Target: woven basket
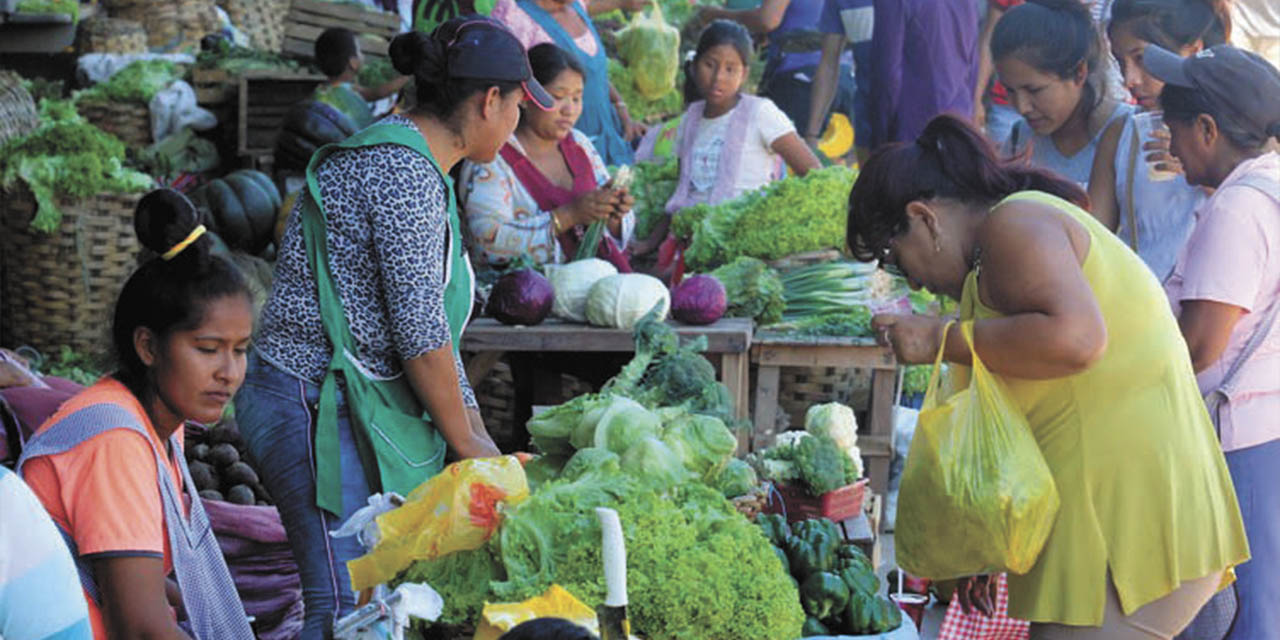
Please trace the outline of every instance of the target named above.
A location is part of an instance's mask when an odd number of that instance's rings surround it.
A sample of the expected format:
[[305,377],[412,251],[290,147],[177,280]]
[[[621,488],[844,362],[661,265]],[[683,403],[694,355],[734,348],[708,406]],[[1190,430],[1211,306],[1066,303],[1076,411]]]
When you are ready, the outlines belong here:
[[219,5],[223,7],[234,26],[245,34],[254,49],[272,52],[280,52],[283,46],[285,27],[285,16],[289,11],[289,0],[220,0]]
[[149,110],[145,105],[110,101],[79,103],[76,108],[91,124],[120,138],[129,148],[140,148],[148,146],[152,143],[151,124]]
[[81,55],[91,53],[113,53],[118,54],[143,53],[147,52],[147,34],[140,22],[118,18],[99,16],[82,22],[80,26],[78,47]]
[[0,70],[0,144],[13,137],[24,135],[35,129],[39,122],[38,110],[31,96],[22,84],[22,78],[15,72]]
[[218,21],[215,3],[211,0],[103,0],[111,17],[138,21],[146,31],[148,47],[154,51],[178,51],[199,48],[199,40],[209,33],[218,30]]
[[838,402],[857,408],[866,404],[870,386],[870,374],[867,370],[827,367],[781,367],[779,377],[779,409],[786,417],[779,416],[779,423],[784,421],[792,428],[803,428],[805,415],[810,406],[823,403]]
[[77,202],[58,202],[63,215],[59,228],[50,235],[30,229],[29,224],[35,213],[35,202],[25,187],[4,192],[0,198],[0,258],[3,268],[2,296],[5,305],[0,306],[0,343],[30,345],[45,353],[55,353],[64,345],[85,353],[99,353],[105,344],[106,331],[120,287],[136,266],[139,247],[133,228],[134,207],[142,195],[105,193]]

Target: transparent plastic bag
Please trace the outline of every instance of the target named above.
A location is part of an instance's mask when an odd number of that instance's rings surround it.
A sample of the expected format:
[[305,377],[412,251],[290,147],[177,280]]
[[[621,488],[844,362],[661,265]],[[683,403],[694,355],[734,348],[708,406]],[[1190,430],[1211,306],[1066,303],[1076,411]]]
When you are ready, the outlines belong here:
[[[945,341],[935,364],[901,482],[896,537],[898,563],[913,575],[938,580],[1002,572],[1027,573],[1033,566],[1052,529],[1060,503],[1054,480],[1025,418],[1000,380],[991,375],[974,351],[969,386],[958,390],[944,401],[939,401],[939,371]],[[962,334],[972,350],[972,322],[962,323]]]
[[464,460],[447,466],[443,471],[412,491],[403,506],[376,517],[378,543],[371,552],[347,563],[354,591],[359,591],[388,581],[416,560],[429,560],[458,551],[474,550],[485,544],[498,528],[504,509],[523,501],[529,494],[526,476],[518,458],[514,456],[496,457]]

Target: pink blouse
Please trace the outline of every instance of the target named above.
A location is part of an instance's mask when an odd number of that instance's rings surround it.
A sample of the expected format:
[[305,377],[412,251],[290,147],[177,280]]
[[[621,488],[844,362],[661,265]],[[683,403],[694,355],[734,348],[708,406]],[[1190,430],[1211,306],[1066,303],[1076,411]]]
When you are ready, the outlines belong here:
[[[542,43],[553,43],[552,39],[540,25],[522,9],[517,5],[516,0],[497,0],[492,12],[491,17],[505,24],[517,37],[527,49]],[[583,52],[590,56],[595,56],[599,45],[588,27],[583,34],[575,38],[574,42]],[[575,0],[585,8],[589,0]]]

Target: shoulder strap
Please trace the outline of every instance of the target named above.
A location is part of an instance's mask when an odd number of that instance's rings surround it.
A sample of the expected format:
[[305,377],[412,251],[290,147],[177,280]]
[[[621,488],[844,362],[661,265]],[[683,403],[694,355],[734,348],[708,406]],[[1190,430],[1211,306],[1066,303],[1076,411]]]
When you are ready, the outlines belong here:
[[1137,127],[1133,126],[1128,162],[1128,175],[1126,176],[1127,190],[1126,198],[1127,202],[1127,216],[1130,229],[1130,245],[1134,252],[1139,252],[1138,226],[1136,219],[1135,186],[1137,169],[1138,169],[1137,160],[1140,155],[1141,142]]

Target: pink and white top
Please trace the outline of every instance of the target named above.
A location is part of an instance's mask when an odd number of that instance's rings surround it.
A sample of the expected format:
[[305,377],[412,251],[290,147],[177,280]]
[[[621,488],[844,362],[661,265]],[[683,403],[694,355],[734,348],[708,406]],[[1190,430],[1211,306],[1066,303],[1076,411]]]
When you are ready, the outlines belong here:
[[[513,0],[497,0],[490,16],[506,25],[516,36],[519,41],[525,46],[526,50],[543,43],[554,43],[549,34]],[[590,56],[594,56],[598,50],[599,44],[588,27],[581,36],[574,38],[575,44],[585,53]],[[585,8],[590,0],[575,0]]]
[[[1227,346],[1219,360],[1196,376],[1203,394],[1217,389],[1273,304],[1280,304],[1280,192],[1270,196],[1259,189],[1239,184],[1243,177],[1256,174],[1274,181],[1280,180],[1280,153],[1272,152],[1239,164],[1196,213],[1196,225],[1165,286],[1176,316],[1183,300],[1206,300],[1242,307],[1246,312],[1234,327]],[[1280,439],[1280,330],[1273,327],[1270,335],[1240,371],[1234,385],[1235,391],[1221,413],[1221,440],[1224,451],[1242,449]]]

